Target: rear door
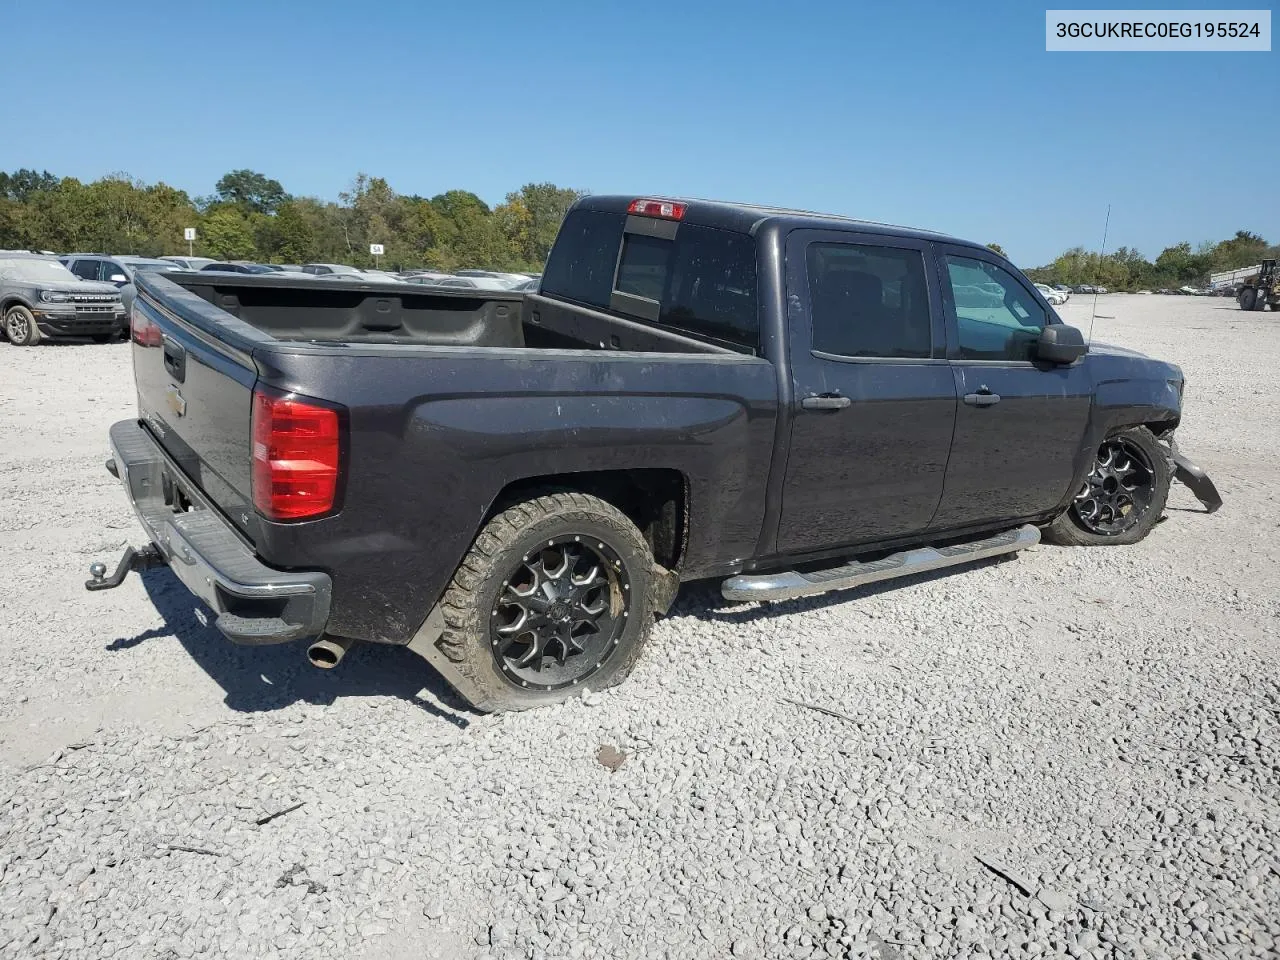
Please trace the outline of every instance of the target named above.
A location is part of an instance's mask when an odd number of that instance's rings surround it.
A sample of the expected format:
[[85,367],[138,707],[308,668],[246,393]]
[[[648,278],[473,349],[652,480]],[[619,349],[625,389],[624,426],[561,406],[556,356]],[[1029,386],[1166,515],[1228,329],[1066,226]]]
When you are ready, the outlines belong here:
[[947,360],[936,273],[927,268],[928,245],[920,241],[837,231],[799,230],[789,234],[786,249],[789,339],[795,406],[776,551],[795,554],[892,539],[926,530],[940,501],[956,413],[955,384]]
[[1028,518],[1050,511],[1066,497],[1084,439],[1091,407],[1092,383],[1086,365],[1052,366],[1033,362],[1033,347],[1044,325],[1058,319],[1024,279],[1002,266],[999,258],[974,248],[938,245],[937,269],[946,312],[951,366],[959,403],[944,496],[933,525],[939,530],[979,523]]

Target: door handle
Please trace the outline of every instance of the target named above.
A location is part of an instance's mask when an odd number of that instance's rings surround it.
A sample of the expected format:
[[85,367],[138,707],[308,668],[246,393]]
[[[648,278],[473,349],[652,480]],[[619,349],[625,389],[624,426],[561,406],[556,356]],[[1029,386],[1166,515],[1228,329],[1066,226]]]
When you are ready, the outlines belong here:
[[994,393],[984,386],[978,392],[967,394],[963,397],[964,403],[972,406],[981,407],[989,407],[1001,401],[1000,395]]
[[848,397],[830,394],[805,397],[801,401],[802,408],[808,410],[837,410],[849,407],[853,401]]
[[169,337],[165,335],[162,340],[163,363],[166,370],[179,382],[183,382],[185,378],[185,371],[186,351],[181,345]]

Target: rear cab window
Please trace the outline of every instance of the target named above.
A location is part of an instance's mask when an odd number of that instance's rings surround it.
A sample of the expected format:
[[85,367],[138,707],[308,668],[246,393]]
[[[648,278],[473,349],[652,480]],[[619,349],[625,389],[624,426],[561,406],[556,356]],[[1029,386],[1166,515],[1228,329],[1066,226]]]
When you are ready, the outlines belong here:
[[566,218],[542,279],[541,294],[605,310],[635,320],[743,352],[759,353],[760,344],[754,240],[746,234],[680,221],[593,210],[575,210]]

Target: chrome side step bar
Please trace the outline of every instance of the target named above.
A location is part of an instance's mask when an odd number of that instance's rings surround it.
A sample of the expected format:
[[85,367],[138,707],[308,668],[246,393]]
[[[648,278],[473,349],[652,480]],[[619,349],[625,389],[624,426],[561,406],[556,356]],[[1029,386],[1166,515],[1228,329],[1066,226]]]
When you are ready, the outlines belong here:
[[722,583],[722,594],[727,599],[735,601],[779,600],[820,594],[938,569],[1014,552],[1036,545],[1041,539],[1038,528],[1030,524],[983,539],[941,547],[925,547],[908,550],[869,562],[852,561],[837,567],[805,573],[790,571],[759,575],[736,575]]

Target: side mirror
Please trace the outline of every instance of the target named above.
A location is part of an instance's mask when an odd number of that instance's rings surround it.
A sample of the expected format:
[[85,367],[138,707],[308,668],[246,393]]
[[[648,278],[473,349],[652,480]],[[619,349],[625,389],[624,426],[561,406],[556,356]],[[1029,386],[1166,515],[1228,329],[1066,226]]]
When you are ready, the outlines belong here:
[[117,273],[110,276],[109,281],[118,284],[128,284],[128,279],[126,275]]
[[1044,327],[1036,343],[1035,352],[1037,359],[1050,363],[1064,365],[1071,364],[1085,355],[1088,351],[1088,347],[1079,328],[1064,324],[1049,324]]

